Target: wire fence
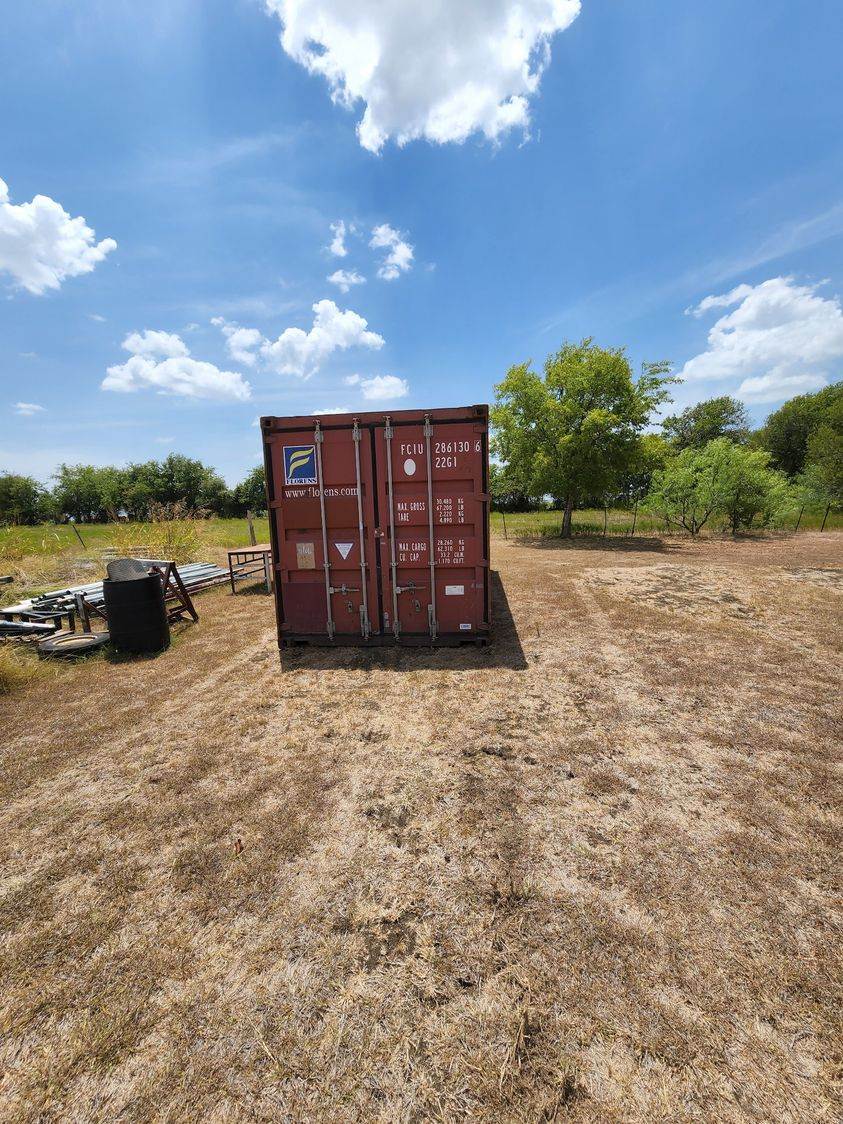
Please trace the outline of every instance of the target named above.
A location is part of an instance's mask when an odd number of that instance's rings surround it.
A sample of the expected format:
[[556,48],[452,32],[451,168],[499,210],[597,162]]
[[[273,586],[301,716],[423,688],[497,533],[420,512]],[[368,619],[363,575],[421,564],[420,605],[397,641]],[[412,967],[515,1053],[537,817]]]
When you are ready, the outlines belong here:
[[[640,509],[582,509],[572,513],[572,534],[585,536],[661,536],[680,533],[658,516]],[[560,510],[543,511],[507,513],[493,512],[491,518],[492,530],[504,537],[548,538],[561,537],[564,513]],[[824,531],[843,530],[843,512],[827,511],[824,507],[812,510],[806,508],[793,512],[792,517],[769,529],[783,532]],[[721,533],[729,529],[713,522],[703,533]]]

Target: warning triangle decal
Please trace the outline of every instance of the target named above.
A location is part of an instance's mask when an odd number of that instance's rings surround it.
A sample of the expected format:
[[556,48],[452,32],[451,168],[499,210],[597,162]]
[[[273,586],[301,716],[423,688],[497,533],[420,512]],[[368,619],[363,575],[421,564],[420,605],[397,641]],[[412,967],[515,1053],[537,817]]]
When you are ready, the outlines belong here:
[[338,542],[334,544],[338,550],[342,558],[346,560],[353,546],[353,542]]

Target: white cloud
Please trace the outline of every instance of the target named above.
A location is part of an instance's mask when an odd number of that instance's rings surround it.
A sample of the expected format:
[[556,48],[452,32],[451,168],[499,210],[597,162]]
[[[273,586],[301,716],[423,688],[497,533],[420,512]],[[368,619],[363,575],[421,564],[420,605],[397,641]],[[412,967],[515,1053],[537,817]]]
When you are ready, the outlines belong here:
[[408,271],[411,267],[413,259],[413,247],[403,239],[402,234],[386,223],[375,227],[372,232],[370,247],[376,249],[385,249],[389,250],[377,272],[379,277],[384,280],[394,280],[403,272]]
[[344,380],[345,384],[359,386],[364,399],[372,401],[381,401],[392,400],[405,397],[410,393],[409,382],[394,375],[375,376],[368,378],[363,378],[358,375],[351,375]]
[[332,240],[328,248],[330,253],[339,257],[345,257],[348,251],[345,245],[346,226],[344,220],[340,220],[329,225],[333,236]]
[[178,335],[156,330],[144,330],[144,333],[132,332],[124,340],[121,346],[133,355],[156,356],[160,358],[167,358],[190,355],[187,347]]
[[351,412],[347,406],[340,406],[338,407],[334,407],[322,409],[314,411],[312,416],[333,415],[345,414]]
[[244,328],[221,317],[214,317],[210,322],[215,326],[219,327],[226,339],[226,346],[228,353],[235,361],[245,365],[252,366],[256,363],[257,357],[255,351],[262,343],[264,338],[259,330],[252,328]]
[[551,37],[570,26],[581,10],[581,0],[424,0],[355,0],[265,0],[266,9],[282,21],[282,48],[310,72],[326,78],[334,101],[349,109],[361,102],[366,106],[356,130],[362,147],[377,153],[391,137],[400,145],[421,137],[435,143],[462,142],[477,131],[494,142],[513,127],[526,132],[529,124],[529,101],[538,91],[541,75],[549,61]]
[[755,286],[741,285],[724,295],[707,297],[696,307],[704,312],[708,309],[738,306],[718,320],[708,332],[708,350],[687,361],[678,376],[689,382],[742,379],[736,393],[748,401],[772,402],[825,385],[827,367],[843,358],[843,311],[839,298],[818,296],[818,285],[798,285],[791,277],[776,277]]
[[16,402],[13,408],[18,415],[28,417],[44,411],[46,408],[36,403]]
[[778,402],[796,395],[803,394],[818,390],[827,385],[827,381],[824,376],[817,374],[789,375],[769,374],[762,376],[745,379],[736,392],[737,396],[749,402],[758,403]]
[[742,283],[726,294],[707,296],[696,306],[686,309],[686,315],[691,315],[699,319],[708,311],[712,309],[729,307],[743,300],[753,292],[752,286]]
[[96,313],[89,313],[88,318],[96,322],[101,323],[106,322],[106,317]]
[[10,202],[7,184],[0,178],[0,272],[8,272],[20,286],[35,295],[41,295],[49,289],[58,289],[66,278],[90,272],[118,245],[111,237],[95,243],[95,234],[82,217],[72,218],[59,203],[46,196],[36,195],[31,202],[14,205]]
[[155,389],[160,394],[223,400],[248,400],[251,396],[250,384],[239,373],[221,370],[213,364],[192,358],[180,337],[164,332],[147,330],[142,333],[130,333],[123,342],[123,348],[132,353],[125,363],[109,367],[101,386],[105,391],[132,392],[145,388]]
[[334,351],[363,346],[377,351],[384,345],[384,338],[369,330],[365,319],[352,310],[340,310],[333,301],[325,299],[313,304],[314,320],[310,331],[295,327],[286,328],[274,342],[265,340],[260,351],[268,366],[278,372],[306,378],[313,374]]
[[364,284],[366,279],[354,270],[347,271],[341,269],[336,271],[327,278],[327,281],[335,285],[344,293],[348,292],[351,287],[357,285]]

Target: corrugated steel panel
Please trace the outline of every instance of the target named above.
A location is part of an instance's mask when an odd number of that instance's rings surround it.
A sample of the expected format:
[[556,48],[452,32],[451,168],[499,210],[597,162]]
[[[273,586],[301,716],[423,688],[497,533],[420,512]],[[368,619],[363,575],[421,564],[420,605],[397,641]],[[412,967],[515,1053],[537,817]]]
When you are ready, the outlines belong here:
[[453,409],[262,419],[279,642],[382,644],[486,642],[490,626],[488,463],[488,406]]

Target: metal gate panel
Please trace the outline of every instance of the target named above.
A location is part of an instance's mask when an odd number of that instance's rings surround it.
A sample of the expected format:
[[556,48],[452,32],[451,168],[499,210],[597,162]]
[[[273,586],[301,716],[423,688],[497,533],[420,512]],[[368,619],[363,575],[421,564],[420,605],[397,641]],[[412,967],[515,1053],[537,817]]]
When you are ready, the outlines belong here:
[[277,581],[280,638],[291,635],[338,637],[353,636],[365,641],[380,631],[373,508],[371,431],[352,427],[328,429],[314,423],[313,428],[285,430],[266,438],[266,458],[272,545]]

